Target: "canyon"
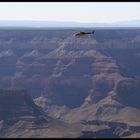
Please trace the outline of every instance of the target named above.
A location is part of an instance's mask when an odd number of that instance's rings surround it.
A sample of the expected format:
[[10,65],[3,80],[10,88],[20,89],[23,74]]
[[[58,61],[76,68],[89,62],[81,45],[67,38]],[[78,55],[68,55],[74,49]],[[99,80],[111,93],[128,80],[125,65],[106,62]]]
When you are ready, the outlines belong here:
[[[139,102],[140,96],[140,66],[139,62],[140,54],[140,29],[95,29],[95,35],[86,35],[82,37],[76,37],[75,34],[80,30],[78,29],[28,29],[5,29],[0,31],[0,114],[0,137],[58,137],[92,138],[96,137],[98,138],[105,137],[109,138],[114,137],[118,138],[123,137],[140,137],[140,121],[139,117],[140,113],[140,106]],[[92,31],[89,29],[83,29],[86,31]]]

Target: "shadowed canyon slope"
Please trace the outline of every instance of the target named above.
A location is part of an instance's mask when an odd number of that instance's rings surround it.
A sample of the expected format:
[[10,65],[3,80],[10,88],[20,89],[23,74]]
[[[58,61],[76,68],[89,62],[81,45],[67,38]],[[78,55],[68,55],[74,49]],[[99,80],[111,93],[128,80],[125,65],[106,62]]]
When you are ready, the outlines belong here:
[[[75,37],[75,33],[79,30],[70,30],[66,29],[64,30],[0,30],[0,88],[2,89],[11,88],[26,89],[33,99],[32,103],[28,107],[19,95],[22,91],[16,94],[19,101],[19,114],[15,113],[18,116],[37,116],[31,110],[36,110],[43,113],[41,116],[49,119],[46,121],[50,128],[40,129],[45,127],[41,125],[32,127],[31,131],[26,132],[17,131],[17,127],[19,130],[26,123],[28,127],[31,125],[31,121],[26,122],[22,123],[19,121],[7,127],[6,131],[0,134],[3,138],[7,134],[13,137],[35,137],[62,137],[129,137],[134,136],[139,137],[140,129],[140,121],[139,117],[140,113],[140,106],[139,102],[140,96],[140,67],[139,63],[140,53],[140,29],[99,29],[95,31],[95,35],[88,35],[81,37]],[[0,92],[1,102],[9,102],[13,106],[13,99],[16,93],[11,91],[11,94],[4,97]],[[28,108],[28,112],[24,112],[24,108]],[[8,110],[8,114],[12,114],[10,110]],[[47,133],[41,136],[40,133]],[[55,130],[52,135],[51,130]],[[60,126],[60,128],[57,132],[58,126]],[[34,127],[36,130],[32,133]],[[3,109],[7,110],[4,106]]]

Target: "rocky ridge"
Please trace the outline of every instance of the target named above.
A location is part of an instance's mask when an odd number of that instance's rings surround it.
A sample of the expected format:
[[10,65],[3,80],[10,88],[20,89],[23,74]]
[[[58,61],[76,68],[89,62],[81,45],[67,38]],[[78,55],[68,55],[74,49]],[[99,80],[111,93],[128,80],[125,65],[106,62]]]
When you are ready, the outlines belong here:
[[[140,52],[138,39],[139,31],[126,31],[113,30],[105,31],[100,30],[96,32],[95,36],[86,36],[82,38],[77,38],[73,35],[74,31],[69,31],[66,33],[62,31],[50,31],[42,33],[42,37],[41,38],[38,30],[37,36],[32,38],[32,32],[28,31],[28,39],[24,38],[20,35],[18,36],[17,40],[12,40],[5,47],[2,43],[6,42],[5,37],[1,38],[0,62],[1,66],[0,73],[0,84],[2,88],[13,87],[26,88],[33,97],[36,105],[41,107],[47,115],[51,116],[49,121],[46,123],[43,121],[46,126],[41,125],[37,127],[36,124],[32,123],[31,119],[25,119],[31,121],[20,122],[20,121],[11,126],[6,129],[5,133],[1,133],[1,136],[5,137],[7,132],[9,137],[13,135],[13,137],[23,137],[24,135],[28,137],[52,137],[52,135],[60,137],[124,137],[139,136],[139,105],[140,90],[139,86],[140,82],[139,75],[139,54]],[[31,131],[27,131],[23,133],[20,131],[14,133],[15,127],[22,128],[26,123],[29,129],[31,125]],[[21,108],[20,107],[21,114],[27,114],[21,109],[29,105],[23,104],[24,100],[21,101],[21,97],[17,96],[20,102]],[[33,118],[33,108],[29,108],[29,113]],[[88,123],[83,124],[83,121],[88,122],[94,122],[96,123],[91,125]],[[59,123],[61,128],[59,132],[57,127]],[[43,131],[39,128],[40,126],[45,127]],[[49,129],[47,127],[47,123],[51,123]],[[19,47],[15,46],[22,40]],[[13,48],[9,44],[15,43]],[[9,96],[12,102],[14,97]],[[53,135],[50,131],[55,129]],[[39,135],[46,132],[43,136]],[[24,36],[27,33],[23,31]],[[3,122],[0,123],[3,127]],[[32,132],[35,128],[37,130]]]

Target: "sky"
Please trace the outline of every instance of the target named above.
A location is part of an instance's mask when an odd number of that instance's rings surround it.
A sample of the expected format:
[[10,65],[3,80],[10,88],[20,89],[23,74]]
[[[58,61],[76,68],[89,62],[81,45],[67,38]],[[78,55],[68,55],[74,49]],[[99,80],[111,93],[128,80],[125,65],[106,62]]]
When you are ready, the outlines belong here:
[[69,21],[89,23],[105,23],[121,21],[134,20],[140,20],[140,2],[0,2],[0,20],[27,20],[48,21]]

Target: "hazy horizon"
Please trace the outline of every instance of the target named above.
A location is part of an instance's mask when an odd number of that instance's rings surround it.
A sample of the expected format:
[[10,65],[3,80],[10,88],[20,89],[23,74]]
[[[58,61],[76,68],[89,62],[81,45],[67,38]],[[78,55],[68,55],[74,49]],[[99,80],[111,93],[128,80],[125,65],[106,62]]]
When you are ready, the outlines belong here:
[[0,13],[2,13],[0,16],[0,21],[3,20],[8,20],[13,21],[17,20],[36,21],[54,21],[65,22],[96,23],[111,23],[123,21],[138,20],[140,20],[140,2],[13,2],[15,3],[9,2],[1,2],[0,5]]
[[3,20],[5,19],[0,19],[0,21],[25,21],[29,22],[27,21],[31,22],[29,21],[34,22],[67,22],[80,23],[88,24],[89,23],[97,23],[102,24],[103,23],[108,24],[113,23],[111,24],[116,23],[127,22],[136,21],[140,21],[140,19],[128,20],[122,20],[114,22],[88,22],[76,21],[68,20],[70,21],[60,20],[38,20],[32,19],[34,20],[28,19],[12,19],[8,20],[10,19]]

